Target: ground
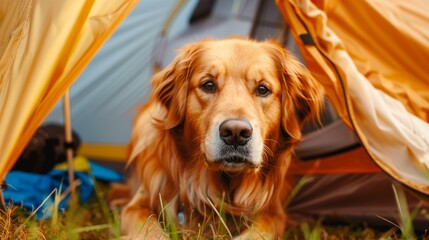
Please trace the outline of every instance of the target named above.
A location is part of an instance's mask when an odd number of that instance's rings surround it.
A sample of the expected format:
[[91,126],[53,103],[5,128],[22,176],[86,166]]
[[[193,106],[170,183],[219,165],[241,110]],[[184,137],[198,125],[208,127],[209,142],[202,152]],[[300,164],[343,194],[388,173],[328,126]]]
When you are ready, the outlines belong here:
[[[71,200],[67,210],[55,209],[55,203],[53,207],[54,211],[52,218],[47,219],[37,220],[34,215],[18,206],[9,205],[0,211],[0,232],[0,239],[120,239],[119,216],[119,211],[110,209],[107,204],[106,199],[109,188],[107,184],[99,183],[96,186],[96,193],[88,203],[80,204],[75,198]],[[421,233],[415,234],[411,226],[406,226],[406,223],[402,224],[403,228],[394,225],[389,229],[374,229],[364,223],[357,225],[326,225],[321,218],[320,220],[313,223],[304,222],[288,229],[282,239],[310,239],[312,240],[323,239],[429,239],[429,234],[425,232]],[[198,233],[179,233],[176,227],[169,225],[170,239],[199,239]],[[229,239],[228,235],[217,235],[214,231],[213,236],[214,239]]]

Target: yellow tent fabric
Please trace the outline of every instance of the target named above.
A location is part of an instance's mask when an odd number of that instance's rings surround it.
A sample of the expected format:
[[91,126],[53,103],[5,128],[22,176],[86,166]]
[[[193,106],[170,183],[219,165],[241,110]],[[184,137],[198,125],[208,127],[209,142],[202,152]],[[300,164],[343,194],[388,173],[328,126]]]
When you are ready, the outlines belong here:
[[388,174],[404,184],[421,193],[429,194],[429,80],[427,76],[429,71],[427,61],[429,57],[429,2],[422,0],[398,1],[350,1],[332,0],[312,2],[308,0],[275,0],[278,6],[289,25],[292,33],[298,44],[309,69],[324,86],[328,97],[343,121],[357,133],[366,150],[377,165]]
[[0,183],[4,179],[6,174],[12,167],[29,140],[50,110],[89,62],[96,52],[133,8],[139,0],[114,0],[110,1],[96,0],[65,0],[57,1],[35,0],[14,0],[12,1],[0,1]]

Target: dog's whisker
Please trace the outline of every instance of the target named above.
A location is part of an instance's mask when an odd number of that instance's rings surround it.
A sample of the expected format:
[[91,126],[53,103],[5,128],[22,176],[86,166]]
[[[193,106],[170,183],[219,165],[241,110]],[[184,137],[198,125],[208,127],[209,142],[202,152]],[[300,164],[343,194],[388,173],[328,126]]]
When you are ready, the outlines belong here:
[[204,137],[205,136],[198,136],[196,137],[191,141],[194,145],[195,142],[200,143],[203,141]]
[[263,155],[267,157],[266,161],[267,160],[268,162],[269,158],[273,158],[275,157],[273,152],[268,146],[264,144],[263,147]]
[[279,141],[272,139],[267,138],[266,141],[273,142],[277,145],[281,146],[279,145],[281,145]]

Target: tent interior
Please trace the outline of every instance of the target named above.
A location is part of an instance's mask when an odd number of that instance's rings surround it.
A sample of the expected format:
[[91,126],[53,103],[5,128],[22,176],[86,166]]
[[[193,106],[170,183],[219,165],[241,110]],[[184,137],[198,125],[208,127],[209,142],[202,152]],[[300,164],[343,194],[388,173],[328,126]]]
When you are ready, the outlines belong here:
[[[125,173],[126,153],[136,107],[147,99],[150,92],[150,78],[155,71],[168,65],[182,45],[206,38],[224,38],[230,36],[241,36],[262,40],[270,38],[277,39],[305,64],[305,60],[290,29],[275,1],[253,0],[190,0],[186,1],[164,0],[145,0],[139,2],[134,9],[105,43],[70,88],[71,112],[72,128],[79,136],[82,143],[78,154]],[[375,164],[355,132],[345,124],[327,97],[320,124],[308,123],[303,126],[303,139],[295,153],[296,155],[290,170],[291,178],[297,181],[305,175],[308,181],[294,198],[288,207],[289,214],[297,219],[323,219],[326,223],[355,224],[367,223],[372,226],[389,228],[393,225],[385,219],[396,222],[399,217],[392,184],[401,185],[397,181]],[[62,102],[61,100],[52,110],[42,124],[58,123],[64,124]],[[410,209],[419,206],[421,199],[419,195],[407,193]],[[415,228],[423,230],[427,225],[427,219],[419,215],[415,220]]]

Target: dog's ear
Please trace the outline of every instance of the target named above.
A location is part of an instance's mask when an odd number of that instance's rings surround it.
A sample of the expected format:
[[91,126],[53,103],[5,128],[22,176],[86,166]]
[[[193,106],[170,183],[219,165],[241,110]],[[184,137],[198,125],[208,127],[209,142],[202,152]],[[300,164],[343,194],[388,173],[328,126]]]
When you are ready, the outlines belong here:
[[185,113],[188,87],[188,83],[192,74],[192,64],[196,60],[199,47],[199,43],[195,43],[183,47],[173,61],[165,68],[161,71],[155,74],[152,79],[153,95],[157,103],[160,104],[153,113],[154,120],[158,126],[164,129],[170,129],[179,125],[183,122]]
[[301,137],[301,127],[304,121],[313,118],[319,119],[320,114],[324,101],[324,94],[323,87],[312,77],[310,72],[291,54],[285,49],[276,43],[271,42],[271,52],[274,56],[274,61],[278,70],[278,74],[282,84],[282,129],[288,136],[292,142],[298,142]]

